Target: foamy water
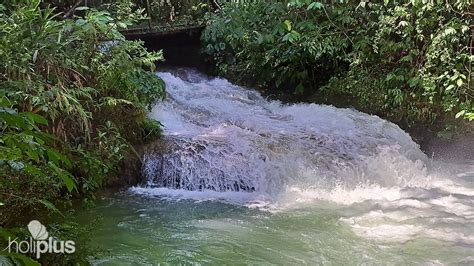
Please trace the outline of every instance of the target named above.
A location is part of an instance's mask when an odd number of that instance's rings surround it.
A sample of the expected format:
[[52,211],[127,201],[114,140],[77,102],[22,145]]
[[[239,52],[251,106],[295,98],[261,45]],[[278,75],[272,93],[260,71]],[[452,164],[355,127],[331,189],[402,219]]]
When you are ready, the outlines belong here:
[[[471,249],[474,245],[474,167],[471,163],[449,164],[432,161],[423,154],[407,133],[395,125],[382,119],[352,110],[312,104],[295,104],[289,105],[267,100],[255,91],[239,87],[219,78],[209,79],[193,71],[186,71],[183,78],[166,72],[157,74],[167,83],[168,100],[153,107],[150,116],[164,124],[168,148],[146,154],[144,172],[147,178],[146,186],[131,188],[132,193],[163,198],[168,200],[219,201],[277,213],[290,213],[302,209],[310,210],[314,208],[332,210],[340,216],[338,221],[351,229],[354,234],[380,244],[393,243],[406,243],[411,240],[430,239]],[[467,258],[463,262],[472,262],[472,258]]]

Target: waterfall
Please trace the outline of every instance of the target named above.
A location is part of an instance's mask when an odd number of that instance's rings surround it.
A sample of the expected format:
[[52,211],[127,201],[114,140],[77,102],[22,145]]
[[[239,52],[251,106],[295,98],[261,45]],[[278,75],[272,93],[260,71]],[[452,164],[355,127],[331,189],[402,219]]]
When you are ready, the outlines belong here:
[[383,242],[402,242],[417,238],[432,238],[469,246],[474,245],[473,225],[474,211],[474,164],[450,164],[429,160],[407,133],[394,124],[377,117],[349,109],[336,108],[332,106],[311,104],[286,104],[264,98],[256,91],[238,86],[220,78],[209,78],[193,70],[179,70],[172,73],[157,73],[167,84],[168,97],[166,101],[156,104],[149,116],[164,124],[164,140],[159,148],[150,150],[145,156],[143,170],[146,181],[143,186],[130,189],[135,193],[182,199],[207,200],[220,200],[272,212],[287,211],[304,208],[335,208],[344,213],[339,220],[348,226],[357,234]]
[[339,186],[354,188],[361,184],[377,184],[383,186],[409,186],[427,182],[426,175],[420,175],[427,159],[408,135],[396,125],[382,119],[353,110],[313,104],[284,104],[280,102],[267,100],[256,91],[236,86],[221,78],[211,79],[188,69],[180,74],[164,73],[157,74],[167,83],[168,96],[166,101],[155,106],[150,115],[165,125],[164,135],[167,145],[160,151],[147,154],[144,159],[144,173],[147,180],[146,186],[199,191],[205,190],[222,191],[253,191],[275,195],[289,186],[297,186],[303,189],[311,187],[328,188]]

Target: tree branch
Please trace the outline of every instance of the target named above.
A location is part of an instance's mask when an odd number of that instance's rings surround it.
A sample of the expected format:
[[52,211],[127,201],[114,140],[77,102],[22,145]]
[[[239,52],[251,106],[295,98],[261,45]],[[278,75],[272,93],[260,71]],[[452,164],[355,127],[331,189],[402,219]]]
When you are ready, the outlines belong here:
[[219,10],[221,8],[219,4],[218,4],[216,0],[209,0],[210,5],[213,10]]
[[63,19],[67,19],[72,17],[74,14],[75,10],[78,6],[82,4],[83,0],[78,0],[72,7],[69,11],[64,14]]

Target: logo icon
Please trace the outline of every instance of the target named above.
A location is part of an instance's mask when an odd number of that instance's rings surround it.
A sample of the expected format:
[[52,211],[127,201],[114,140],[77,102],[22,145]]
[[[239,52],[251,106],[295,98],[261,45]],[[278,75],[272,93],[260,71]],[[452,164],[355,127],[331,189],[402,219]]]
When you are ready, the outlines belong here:
[[29,231],[31,234],[34,240],[46,240],[48,237],[48,233],[45,226],[40,223],[40,222],[36,220],[32,220],[27,226]]

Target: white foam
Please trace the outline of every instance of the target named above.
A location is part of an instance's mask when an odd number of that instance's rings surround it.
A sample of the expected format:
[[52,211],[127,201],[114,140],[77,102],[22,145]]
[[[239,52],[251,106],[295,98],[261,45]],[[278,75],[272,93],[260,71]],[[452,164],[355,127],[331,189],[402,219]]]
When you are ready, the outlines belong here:
[[153,188],[137,187],[133,187],[129,189],[129,191],[136,194],[151,196],[158,196],[162,199],[169,200],[192,200],[196,202],[207,201],[219,201],[229,203],[242,205],[247,204],[251,207],[268,206],[268,197],[259,193],[237,192],[233,192],[229,191],[225,192],[219,192],[210,190],[198,191],[193,191],[181,189],[172,189],[161,187]]
[[405,242],[413,239],[420,238],[436,239],[436,240],[460,243],[467,245],[474,245],[474,236],[471,231],[471,234],[450,228],[430,228],[425,225],[404,223],[395,223],[388,217],[382,214],[376,215],[375,218],[372,211],[370,214],[358,217],[342,218],[340,220],[351,226],[355,233],[359,235],[383,242]]

